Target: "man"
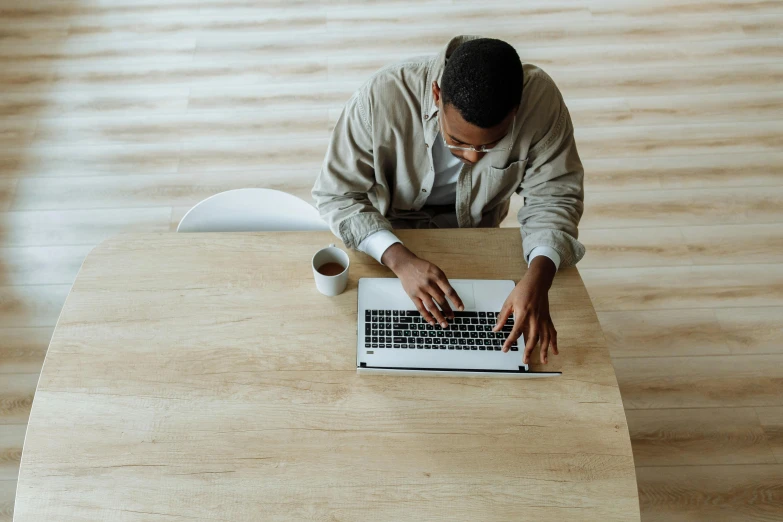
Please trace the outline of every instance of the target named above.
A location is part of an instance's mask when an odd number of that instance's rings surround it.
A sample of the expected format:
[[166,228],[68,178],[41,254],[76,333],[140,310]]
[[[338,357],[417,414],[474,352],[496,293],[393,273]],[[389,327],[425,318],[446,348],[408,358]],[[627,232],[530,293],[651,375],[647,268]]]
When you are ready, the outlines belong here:
[[441,269],[407,249],[391,231],[395,228],[497,227],[508,213],[511,195],[516,192],[524,196],[524,206],[518,214],[523,240],[523,255],[530,268],[506,300],[494,329],[498,332],[512,313],[516,322],[502,349],[505,353],[522,333],[526,341],[523,358],[526,364],[539,340],[541,363],[547,363],[549,347],[558,355],[557,334],[549,313],[548,292],[558,268],[575,265],[584,255],[584,248],[577,240],[577,227],[583,211],[583,171],[574,140],[571,119],[560,93],[551,78],[534,65],[522,64],[514,48],[503,41],[462,35],[451,40],[440,55],[409,60],[382,69],[351,97],[336,125],[321,172],[312,191],[322,217],[349,248],[363,251],[391,269],[426,321],[446,328],[453,313],[449,301],[461,311],[464,306]]

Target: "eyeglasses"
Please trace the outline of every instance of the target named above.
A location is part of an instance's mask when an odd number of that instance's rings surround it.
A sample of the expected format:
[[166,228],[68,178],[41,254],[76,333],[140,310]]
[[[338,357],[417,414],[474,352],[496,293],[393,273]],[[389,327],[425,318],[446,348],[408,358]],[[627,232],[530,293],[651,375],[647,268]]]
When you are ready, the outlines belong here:
[[[446,142],[445,135],[439,113],[438,116],[438,120],[442,138],[445,146],[450,150],[467,151],[471,151],[481,153],[499,152],[508,151],[512,148],[510,145],[506,147],[499,147],[496,145],[489,148],[485,145],[483,145],[477,148],[472,146],[465,147],[452,145]],[[500,141],[513,134],[515,126],[515,117],[512,121],[511,129]]]

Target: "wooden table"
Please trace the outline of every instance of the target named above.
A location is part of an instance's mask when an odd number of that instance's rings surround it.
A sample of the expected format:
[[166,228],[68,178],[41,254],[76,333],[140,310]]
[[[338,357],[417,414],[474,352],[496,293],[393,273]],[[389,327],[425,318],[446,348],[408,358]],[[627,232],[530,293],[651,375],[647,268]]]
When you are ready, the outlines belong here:
[[[120,237],[101,244],[87,258],[69,296],[50,345],[30,417],[18,485],[15,522],[85,521],[436,520],[632,521],[639,518],[633,457],[617,382],[597,319],[577,269],[561,270],[551,292],[551,309],[559,334],[560,356],[550,356],[550,367],[564,371],[560,378],[521,380],[415,377],[359,377],[355,372],[357,278],[392,275],[364,254],[353,253],[348,291],[334,299],[319,295],[312,280],[310,258],[316,249],[335,240],[329,233],[261,233],[257,234],[147,234]],[[517,229],[482,230],[400,231],[400,237],[414,251],[440,265],[450,277],[519,279],[524,272]]]

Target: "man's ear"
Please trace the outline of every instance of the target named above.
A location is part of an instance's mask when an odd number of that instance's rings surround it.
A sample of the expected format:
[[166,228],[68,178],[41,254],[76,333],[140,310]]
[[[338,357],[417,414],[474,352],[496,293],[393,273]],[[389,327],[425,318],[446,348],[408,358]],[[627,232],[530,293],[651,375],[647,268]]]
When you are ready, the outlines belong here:
[[437,82],[438,81],[433,81],[432,86],[432,90],[434,102],[436,105],[439,103],[440,97],[440,88]]

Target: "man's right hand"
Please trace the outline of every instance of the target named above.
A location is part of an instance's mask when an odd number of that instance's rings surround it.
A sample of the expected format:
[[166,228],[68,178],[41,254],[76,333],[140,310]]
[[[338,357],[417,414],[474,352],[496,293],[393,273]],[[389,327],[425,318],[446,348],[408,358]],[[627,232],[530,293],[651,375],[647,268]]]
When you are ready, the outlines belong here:
[[459,311],[463,310],[464,306],[460,298],[449,282],[442,270],[435,265],[418,257],[400,243],[396,243],[387,249],[382,256],[382,263],[390,268],[400,280],[404,289],[411,299],[425,320],[432,325],[439,324],[445,329],[448,325],[447,319],[454,319],[453,311],[446,297],[452,302]]

